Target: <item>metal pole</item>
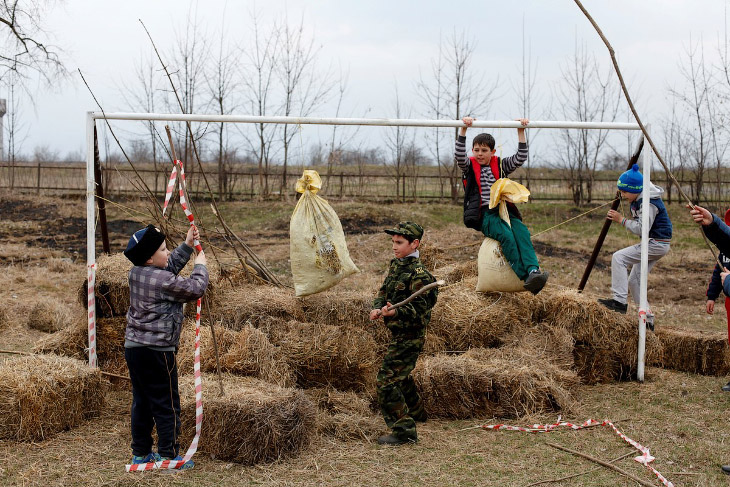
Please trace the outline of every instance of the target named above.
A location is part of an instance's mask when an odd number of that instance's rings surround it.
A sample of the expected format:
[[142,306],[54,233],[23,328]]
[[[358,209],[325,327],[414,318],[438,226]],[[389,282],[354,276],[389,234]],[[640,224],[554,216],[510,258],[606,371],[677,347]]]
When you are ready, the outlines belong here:
[[[94,166],[94,133],[95,121],[92,112],[87,112],[87,123],[86,138],[87,146],[86,169],[87,237],[87,264],[89,279],[88,286],[93,286],[95,270],[95,189]],[[89,325],[88,329],[89,343],[89,363],[90,367],[97,367],[96,344],[96,331],[95,327],[96,317],[94,300],[89,300],[88,305],[88,309]]]
[[[639,333],[637,365],[637,378],[640,382],[644,382],[646,328],[646,314],[648,306],[647,295],[648,271],[648,252],[649,230],[650,178],[650,173],[652,158],[652,151],[649,150],[644,152],[643,159],[643,187],[641,195],[642,201],[641,232],[640,295],[638,329]],[[647,123],[646,128],[647,133],[650,134],[650,127]]]
[[[386,119],[348,118],[296,117],[201,114],[136,113],[111,113],[93,112],[93,118],[112,120],[139,120],[201,122],[263,123],[293,124],[342,125],[387,126],[438,127],[464,127],[463,121],[457,120]],[[547,121],[530,121],[526,128],[583,129],[593,129],[640,130],[640,126],[635,123]],[[471,127],[480,128],[522,128],[521,123],[516,121],[482,121],[476,120]]]

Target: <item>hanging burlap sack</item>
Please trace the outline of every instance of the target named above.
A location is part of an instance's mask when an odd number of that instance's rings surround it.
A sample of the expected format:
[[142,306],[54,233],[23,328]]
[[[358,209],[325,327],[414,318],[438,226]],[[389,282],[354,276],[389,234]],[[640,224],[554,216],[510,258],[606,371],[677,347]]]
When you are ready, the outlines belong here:
[[326,200],[316,194],[321,188],[321,178],[315,170],[305,170],[303,176],[297,182],[296,191],[302,194],[294,210],[290,223],[290,260],[296,296],[305,296],[323,291],[333,286],[346,277],[358,271],[349,255],[342,226],[337,215]]
[[[478,256],[478,278],[476,291],[481,292],[495,291],[508,292],[515,292],[524,291],[524,282],[519,279],[503,255],[499,242],[490,238],[485,238],[480,248]],[[520,203],[528,201],[530,193],[526,187],[507,178],[501,178],[494,183],[491,188],[489,209],[499,206],[500,217],[510,226],[510,222],[506,203]]]

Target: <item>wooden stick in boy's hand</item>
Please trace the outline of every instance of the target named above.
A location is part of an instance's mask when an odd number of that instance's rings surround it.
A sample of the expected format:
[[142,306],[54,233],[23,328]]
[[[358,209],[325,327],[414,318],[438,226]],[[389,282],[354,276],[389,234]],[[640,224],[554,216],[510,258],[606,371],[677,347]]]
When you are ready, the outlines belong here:
[[[395,304],[390,304],[384,307],[387,311],[391,311],[399,307],[403,306],[407,304],[418,296],[436,287],[445,285],[446,284],[444,280],[438,280],[435,282],[431,283],[424,286],[420,289],[412,294],[404,300]],[[378,309],[371,312],[371,319],[373,320],[383,316],[382,309]]]

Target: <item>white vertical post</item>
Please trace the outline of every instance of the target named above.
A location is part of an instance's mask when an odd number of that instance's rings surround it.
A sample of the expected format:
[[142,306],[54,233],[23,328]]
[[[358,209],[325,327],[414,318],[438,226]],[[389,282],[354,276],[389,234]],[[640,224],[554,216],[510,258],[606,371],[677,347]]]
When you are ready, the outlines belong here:
[[88,328],[89,350],[89,364],[92,368],[97,366],[96,347],[96,318],[94,293],[95,277],[95,187],[94,164],[94,132],[95,120],[93,116],[93,112],[87,112],[87,130],[86,137],[87,147],[86,170],[86,178],[87,228],[87,247],[88,303]]
[[[649,228],[650,180],[650,174],[652,159],[652,149],[644,150],[642,161],[643,167],[643,186],[641,195],[642,201],[641,232],[640,295],[638,329],[639,333],[638,344],[637,373],[637,378],[640,382],[644,382],[645,354],[646,330],[646,317],[648,305],[647,293],[648,281],[648,254]],[[650,135],[650,126],[646,124],[646,130]]]

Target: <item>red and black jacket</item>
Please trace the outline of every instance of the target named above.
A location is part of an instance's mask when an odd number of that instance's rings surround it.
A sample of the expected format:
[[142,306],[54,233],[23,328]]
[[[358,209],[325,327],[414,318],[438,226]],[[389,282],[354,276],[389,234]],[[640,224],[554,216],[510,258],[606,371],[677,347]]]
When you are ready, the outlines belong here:
[[[481,231],[484,211],[488,210],[488,206],[481,207],[481,166],[474,157],[469,157],[471,170],[463,172],[462,176],[462,180],[465,190],[464,201],[463,220],[466,227]],[[496,180],[500,179],[501,175],[501,159],[497,156],[493,156],[490,162],[490,168]],[[522,219],[520,212],[514,204],[508,203],[508,210],[513,218]]]

